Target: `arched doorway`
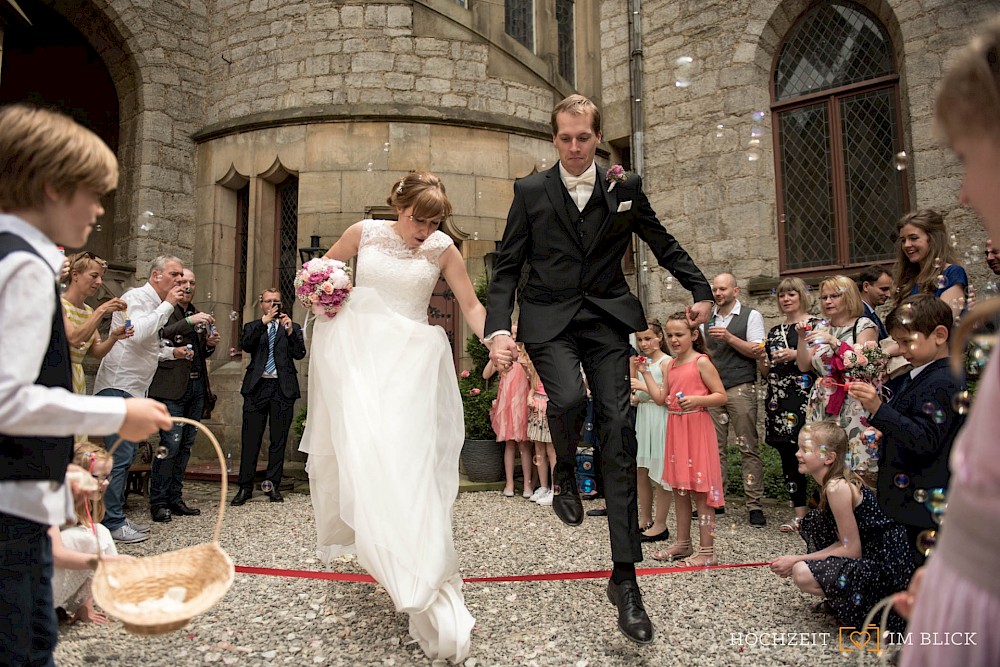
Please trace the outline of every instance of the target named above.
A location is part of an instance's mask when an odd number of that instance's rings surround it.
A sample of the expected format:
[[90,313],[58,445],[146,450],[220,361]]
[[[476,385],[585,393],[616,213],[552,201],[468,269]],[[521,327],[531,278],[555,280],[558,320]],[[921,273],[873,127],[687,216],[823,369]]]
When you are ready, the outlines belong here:
[[[118,96],[114,81],[103,59],[78,30],[58,12],[41,4],[33,4],[25,8],[32,25],[22,24],[3,32],[3,57],[0,63],[0,104],[23,102],[56,109],[68,115],[100,136],[117,155],[120,132]],[[106,213],[99,230],[92,234],[87,248],[106,259],[112,257],[114,245],[115,192],[111,192],[104,202]]]

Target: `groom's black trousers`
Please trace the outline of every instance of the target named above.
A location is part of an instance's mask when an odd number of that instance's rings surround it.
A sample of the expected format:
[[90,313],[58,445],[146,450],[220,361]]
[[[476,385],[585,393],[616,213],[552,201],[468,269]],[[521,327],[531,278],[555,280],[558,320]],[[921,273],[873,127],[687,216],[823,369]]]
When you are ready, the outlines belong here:
[[580,370],[582,364],[594,400],[595,420],[601,459],[613,562],[638,562],[643,559],[638,525],[636,467],[637,442],[634,427],[628,416],[630,391],[628,331],[618,322],[594,307],[585,304],[562,332],[553,339],[543,343],[525,343],[525,348],[543,384],[548,397],[547,413],[549,426],[559,469],[570,475],[575,475],[577,449],[587,410],[586,390]]

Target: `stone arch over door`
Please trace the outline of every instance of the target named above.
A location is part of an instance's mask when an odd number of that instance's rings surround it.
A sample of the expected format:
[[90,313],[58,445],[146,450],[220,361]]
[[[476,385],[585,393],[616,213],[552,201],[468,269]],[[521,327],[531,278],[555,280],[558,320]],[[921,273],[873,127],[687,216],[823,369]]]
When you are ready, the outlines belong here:
[[[99,56],[112,80],[118,103],[118,127],[116,151],[120,165],[120,177],[115,199],[114,214],[105,216],[102,233],[111,238],[104,256],[120,268],[141,277],[146,274],[151,259],[166,251],[191,261],[194,243],[194,144],[190,137],[203,123],[204,73],[207,57],[207,9],[203,6],[180,11],[170,3],[153,3],[140,9],[134,0],[39,0],[23,7],[30,20],[52,14],[69,24]],[[144,210],[154,212],[159,223],[149,231],[140,230]],[[17,26],[21,33],[31,28]]]

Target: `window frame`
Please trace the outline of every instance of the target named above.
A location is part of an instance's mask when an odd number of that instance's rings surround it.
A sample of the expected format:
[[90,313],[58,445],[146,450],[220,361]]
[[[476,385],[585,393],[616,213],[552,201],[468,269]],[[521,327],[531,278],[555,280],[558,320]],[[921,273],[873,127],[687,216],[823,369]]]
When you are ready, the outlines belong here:
[[[848,221],[849,216],[841,104],[844,99],[886,89],[891,89],[895,115],[893,141],[898,149],[905,146],[897,53],[893,47],[893,73],[780,100],[776,100],[776,72],[785,44],[816,7],[815,3],[805,10],[786,31],[775,52],[769,74],[772,135],[775,181],[779,272],[780,276],[808,276],[828,275],[832,272],[849,272],[874,264],[892,264],[895,254],[893,246],[885,259],[851,262],[849,257],[851,228]],[[788,268],[785,224],[784,177],[781,152],[782,140],[779,119],[781,113],[816,104],[825,101],[828,121],[832,197],[833,234],[836,256],[834,263],[800,268]],[[901,171],[897,177],[903,179],[901,186],[901,216],[910,209],[910,185],[908,171]],[[867,15],[878,25],[894,47],[883,22],[865,8],[852,2],[837,2]]]

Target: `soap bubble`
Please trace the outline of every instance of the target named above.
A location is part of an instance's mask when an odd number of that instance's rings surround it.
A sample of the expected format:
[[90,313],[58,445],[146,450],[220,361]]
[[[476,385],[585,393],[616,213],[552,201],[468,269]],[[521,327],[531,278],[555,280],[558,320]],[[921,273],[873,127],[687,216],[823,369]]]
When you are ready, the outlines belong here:
[[760,150],[756,148],[752,148],[747,151],[747,160],[750,162],[756,162],[760,160],[762,154]]
[[102,225],[100,224],[95,224],[93,230],[95,232],[101,232],[102,230]]
[[269,480],[265,480],[260,484],[261,490],[265,493],[271,493],[274,489],[273,483]]
[[766,131],[763,127],[757,126],[753,126],[751,129],[751,137],[757,139],[765,135]]
[[925,557],[929,556],[936,546],[936,530],[930,529],[929,530],[925,530],[918,534],[916,541],[917,550]]
[[894,161],[895,167],[897,171],[903,171],[907,169],[908,165],[908,157],[906,151],[901,151],[895,155]]
[[389,142],[384,142],[383,147],[383,152],[389,152],[390,144]]
[[919,503],[923,503],[927,501],[928,495],[927,491],[924,489],[916,489],[913,494],[914,500]]
[[791,494],[795,494],[798,489],[797,484],[794,482],[789,482],[788,485],[788,492]]
[[903,304],[899,309],[897,313],[897,318],[900,324],[901,325],[905,326],[913,323],[914,319],[912,304]]
[[922,404],[922,409],[923,413],[927,415],[932,415],[936,409],[935,403],[928,401]]
[[366,171],[368,172],[372,172],[373,170],[373,164],[372,162],[368,162],[366,166]]
[[728,414],[724,413],[719,416],[719,422],[723,424],[727,424],[730,420],[729,419]]
[[766,112],[762,110],[756,110],[751,113],[751,118],[752,122],[758,124],[763,122],[766,116]]
[[237,322],[240,318],[240,313],[234,310],[230,312],[229,316],[229,320],[233,322]]
[[155,458],[162,460],[167,458],[169,454],[169,450],[166,446],[161,445],[157,449],[155,453]]
[[895,486],[902,489],[908,487],[910,483],[909,477],[904,473],[899,473],[893,479]]
[[970,408],[971,402],[970,392],[966,390],[962,390],[954,395],[952,403],[955,412],[960,415],[964,415],[968,413]]
[[745,436],[738,436],[735,441],[737,446],[742,453],[750,453],[750,447]]
[[675,67],[675,85],[679,88],[686,88],[690,86],[696,69],[694,59],[690,56],[680,56],[674,61]]
[[150,231],[154,229],[156,225],[154,211],[146,210],[141,214],[139,228],[142,231]]

